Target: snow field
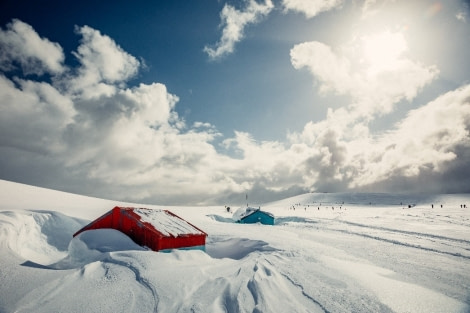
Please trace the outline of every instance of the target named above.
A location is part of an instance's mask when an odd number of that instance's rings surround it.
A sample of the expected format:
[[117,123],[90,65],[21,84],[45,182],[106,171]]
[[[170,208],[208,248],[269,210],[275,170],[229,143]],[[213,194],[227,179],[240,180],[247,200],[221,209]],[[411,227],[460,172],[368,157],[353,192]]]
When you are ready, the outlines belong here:
[[[264,210],[276,215],[276,225],[235,224],[223,206],[198,208],[182,207],[137,206],[170,210],[209,234],[205,252],[176,250],[169,253],[158,253],[141,248],[121,232],[107,229],[87,231],[72,239],[72,234],[89,222],[120,203],[60,193],[54,198],[56,192],[0,181],[0,186],[6,186],[8,192],[0,191],[4,200],[0,213],[0,313],[13,312],[299,312],[470,312],[470,210],[459,206],[470,200],[468,195],[435,195],[404,198],[400,195],[308,194],[260,206]],[[78,204],[82,201],[88,207],[83,211]],[[407,208],[407,203],[417,204],[412,209]]]

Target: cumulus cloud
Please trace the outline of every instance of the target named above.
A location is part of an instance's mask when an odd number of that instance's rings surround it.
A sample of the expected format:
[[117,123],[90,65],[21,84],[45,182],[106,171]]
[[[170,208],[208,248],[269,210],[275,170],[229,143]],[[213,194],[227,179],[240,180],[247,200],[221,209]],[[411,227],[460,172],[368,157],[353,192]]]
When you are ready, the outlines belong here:
[[[457,173],[456,168],[468,173],[468,165],[461,159],[468,155],[469,144],[468,140],[470,117],[470,87],[467,85],[445,94],[415,110],[410,111],[406,117],[385,133],[371,133],[369,126],[370,122],[395,110],[400,101],[412,101],[423,88],[436,78],[439,72],[436,66],[427,66],[410,59],[403,49],[397,50],[390,59],[382,60],[379,67],[375,66],[373,58],[361,60],[362,55],[355,50],[359,46],[356,41],[335,49],[320,42],[307,42],[295,46],[291,51],[291,61],[294,68],[309,70],[320,92],[325,95],[329,93],[349,96],[351,100],[348,105],[335,109],[329,109],[326,118],[319,122],[306,124],[302,132],[290,134],[290,141],[296,144],[304,144],[311,148],[312,155],[303,162],[304,171],[311,179],[304,178],[305,187],[317,190],[375,190],[382,187],[386,191],[423,191],[442,192],[452,190],[446,189],[445,179]],[[412,184],[422,181],[426,178],[433,178],[435,183],[428,181],[418,187]],[[390,34],[384,34],[388,41],[393,40]],[[359,36],[356,40],[371,40]],[[461,184],[459,191],[464,191]]]
[[76,33],[82,36],[81,44],[73,54],[82,65],[77,69],[78,73],[69,79],[67,84],[70,91],[80,95],[81,98],[98,98],[101,96],[111,96],[118,91],[115,86],[126,82],[138,72],[140,65],[139,61],[133,56],[127,53],[110,38],[102,34],[98,31],[87,26],[76,27]]
[[[42,64],[42,71],[52,76],[51,82],[38,81],[37,77],[10,78],[0,74],[0,171],[3,178],[107,198],[167,204],[196,204],[244,201],[245,192],[250,194],[250,203],[266,201],[267,197],[284,197],[307,191],[367,190],[370,186],[399,187],[404,178],[411,184],[418,178],[431,177],[444,180],[464,172],[467,167],[465,160],[470,154],[468,135],[470,123],[470,85],[455,89],[411,112],[388,132],[373,135],[369,128],[369,121],[394,109],[399,101],[411,99],[438,74],[434,66],[425,66],[402,55],[395,60],[392,67],[371,71],[366,66],[355,63],[351,50],[331,47],[319,42],[299,44],[291,50],[293,68],[309,70],[322,92],[349,95],[353,101],[347,106],[328,110],[327,116],[321,121],[307,123],[301,132],[290,134],[287,143],[275,141],[258,141],[248,133],[238,131],[230,138],[223,138],[221,147],[214,143],[222,136],[213,125],[200,120],[189,126],[177,113],[178,96],[171,94],[161,82],[128,86],[128,82],[139,71],[140,63],[106,35],[85,25],[76,31],[82,38],[79,46],[73,54],[79,61],[75,68],[67,68],[60,60],[61,71]],[[0,52],[8,44],[12,52],[33,42],[1,41]],[[39,61],[31,57],[23,60],[25,70]],[[3,54],[12,65],[18,61],[13,55]],[[222,151],[236,151],[235,157]],[[33,37],[40,38],[33,30]]]
[[[2,113],[0,117],[0,167],[5,179],[33,182],[50,187],[115,199],[164,203],[205,203],[229,198],[235,194],[242,194],[254,188],[261,194],[272,194],[295,190],[295,163],[284,161],[289,157],[292,161],[296,154],[276,142],[258,142],[245,133],[236,133],[234,138],[228,138],[226,144],[241,151],[242,158],[232,158],[216,151],[213,141],[221,135],[211,124],[196,121],[190,128],[178,115],[175,109],[179,97],[168,92],[166,86],[160,83],[142,84],[128,88],[127,83],[139,69],[138,60],[126,52],[107,36],[87,26],[77,28],[77,33],[82,36],[79,47],[73,54],[79,62],[76,68],[64,68],[63,73],[56,73],[51,69],[45,69],[52,76],[51,83],[43,82],[32,79],[0,77],[0,101]],[[285,180],[291,181],[286,187]]]
[[290,138],[292,145],[289,150],[299,147],[305,152],[297,164],[304,176],[301,180],[305,189],[320,191],[357,190],[363,191],[440,192],[468,192],[466,185],[469,181],[466,175],[470,173],[467,158],[470,153],[470,144],[468,140],[470,125],[470,85],[464,85],[439,97],[415,110],[411,110],[405,118],[397,123],[393,128],[382,134],[372,134],[364,120],[359,119],[353,111],[349,115],[347,109],[330,110],[326,119],[316,123],[311,122],[305,125],[303,132],[291,134]]
[[20,65],[23,71],[26,75],[31,74],[43,75],[46,71],[56,74],[63,72],[65,67],[63,66],[64,56],[63,51],[59,44],[51,42],[47,39],[40,37],[31,26],[19,20],[15,19],[8,24],[6,30],[0,29],[0,44],[2,48],[0,51],[0,70],[7,71],[14,69],[16,65]]
[[0,102],[1,106],[0,123],[0,146],[7,146],[43,154],[57,153],[62,151],[66,148],[61,142],[61,136],[68,124],[72,122],[76,113],[71,100],[57,91],[54,87],[47,83],[24,80],[18,80],[14,83],[1,74],[0,77]]
[[343,0],[283,0],[282,4],[286,12],[287,11],[294,11],[302,13],[308,18],[312,18],[322,12],[328,11],[334,8],[340,7],[343,3]]
[[[356,106],[355,113],[365,116],[388,113],[393,109],[393,105],[404,99],[412,100],[422,88],[435,78],[439,72],[436,66],[426,66],[405,57],[399,53],[390,56],[388,60],[381,60],[380,67],[376,65],[375,60],[361,60],[361,53],[357,51],[356,41],[335,51],[326,44],[314,41],[302,43],[293,47],[290,52],[292,65],[297,69],[306,68],[314,77],[319,86],[319,91],[323,94],[331,92],[342,95],[346,94],[353,97],[353,105]],[[385,32],[382,37],[390,37]],[[370,40],[366,38],[361,40]]]
[[417,109],[410,111],[407,117],[398,123],[395,129],[375,141],[372,149],[363,155],[367,166],[361,169],[361,175],[355,178],[353,182],[354,185],[368,185],[376,182],[383,181],[398,177],[413,177],[418,176],[423,172],[430,171],[439,173],[444,171],[450,163],[460,157],[457,152],[460,148],[470,148],[468,140],[470,125],[470,85],[466,85],[439,97],[435,100]]
[[221,39],[212,47],[207,46],[203,49],[211,59],[217,59],[232,53],[234,50],[235,44],[242,40],[244,36],[244,29],[250,24],[258,23],[261,18],[269,14],[274,7],[271,0],[267,0],[263,3],[259,3],[254,0],[248,0],[245,9],[242,11],[226,3],[220,14],[221,19],[222,33]]
[[[143,84],[130,88],[125,85],[139,70],[139,62],[116,44],[111,38],[87,26],[77,28],[77,33],[82,36],[81,44],[73,54],[79,61],[79,67],[59,70],[51,66],[42,65],[41,69],[53,77],[52,84],[28,79],[0,77],[0,101],[2,113],[0,117],[0,148],[2,152],[2,168],[19,168],[34,159],[40,165],[34,171],[48,181],[51,187],[66,186],[72,182],[82,182],[81,192],[90,192],[86,186],[102,191],[108,197],[115,198],[121,196],[110,194],[110,190],[122,190],[133,185],[126,197],[138,199],[146,194],[154,196],[160,192],[136,191],[143,186],[168,191],[169,181],[185,181],[197,184],[193,169],[200,167],[199,162],[215,154],[213,146],[208,143],[218,134],[212,129],[187,129],[184,120],[178,117],[175,108],[178,97],[169,93],[163,83]],[[34,51],[37,41],[10,40],[1,42],[1,52],[6,47],[12,51]],[[30,52],[33,57],[24,58],[10,54],[2,54],[10,62],[21,60],[23,68],[29,68],[40,60],[47,64],[41,53]],[[31,32],[28,37],[41,38],[30,26],[19,21],[13,22]],[[49,172],[54,166],[62,170]],[[62,51],[58,45],[51,45],[58,51]],[[176,194],[177,189],[173,189],[169,196]],[[173,172],[170,168],[180,168]],[[11,67],[4,71],[15,70]]]
[[348,59],[336,55],[328,45],[318,42],[307,42],[296,45],[292,48],[290,52],[292,66],[297,69],[306,68],[317,78],[320,85],[320,92],[325,93],[331,90],[340,94],[344,94],[353,89],[353,83],[351,75],[351,65]]

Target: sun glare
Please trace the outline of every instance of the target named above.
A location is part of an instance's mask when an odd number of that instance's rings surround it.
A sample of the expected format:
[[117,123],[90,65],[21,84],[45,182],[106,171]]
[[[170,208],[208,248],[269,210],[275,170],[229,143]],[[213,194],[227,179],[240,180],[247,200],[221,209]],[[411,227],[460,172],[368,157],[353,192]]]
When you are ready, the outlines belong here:
[[407,49],[406,41],[402,33],[393,33],[389,31],[381,33],[362,37],[362,44],[364,60],[373,72],[385,70],[393,70],[397,65],[397,61],[400,57]]

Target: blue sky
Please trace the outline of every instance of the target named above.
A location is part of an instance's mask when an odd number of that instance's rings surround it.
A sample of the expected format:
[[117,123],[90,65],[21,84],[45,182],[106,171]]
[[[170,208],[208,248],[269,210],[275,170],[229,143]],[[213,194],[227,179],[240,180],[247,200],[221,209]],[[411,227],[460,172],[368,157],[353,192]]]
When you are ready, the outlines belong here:
[[5,0],[0,5],[0,178],[25,183],[106,198],[167,204],[243,203],[247,192],[255,202],[264,202],[303,192],[369,191],[386,192],[468,192],[470,104],[470,64],[466,55],[470,44],[470,14],[468,1],[457,0],[445,1],[330,0],[234,1],[185,1],[89,2],[72,3]]

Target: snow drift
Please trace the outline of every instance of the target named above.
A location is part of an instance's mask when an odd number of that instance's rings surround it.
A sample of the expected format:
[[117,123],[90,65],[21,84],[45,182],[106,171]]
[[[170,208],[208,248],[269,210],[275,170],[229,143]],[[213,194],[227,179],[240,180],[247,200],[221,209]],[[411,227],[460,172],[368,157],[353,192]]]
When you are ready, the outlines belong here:
[[[209,235],[206,245],[206,252],[173,250],[169,253],[155,253],[139,246],[122,233],[110,229],[90,230],[72,238],[73,233],[104,212],[121,203],[72,195],[23,185],[0,181],[0,195],[3,200],[0,209],[0,312],[312,312],[470,312],[470,209],[462,207],[470,204],[470,195],[423,195],[415,196],[372,194],[308,194],[263,205],[263,209],[276,215],[276,225],[268,227],[255,224],[236,224],[223,207],[199,207],[167,208],[187,220],[201,226]],[[408,203],[416,205],[408,210]]]

